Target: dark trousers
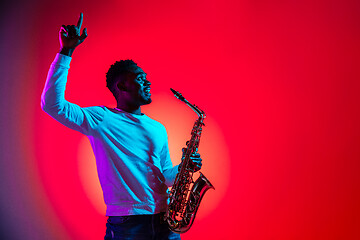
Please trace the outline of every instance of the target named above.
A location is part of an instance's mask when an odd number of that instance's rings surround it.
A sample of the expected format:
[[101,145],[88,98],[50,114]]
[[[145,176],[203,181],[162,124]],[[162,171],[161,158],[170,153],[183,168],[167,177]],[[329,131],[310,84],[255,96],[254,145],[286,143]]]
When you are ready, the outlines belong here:
[[180,234],[174,233],[168,229],[167,224],[163,219],[164,213],[152,215],[143,215],[121,216],[109,216],[106,226],[106,234],[104,240],[169,240],[180,240]]

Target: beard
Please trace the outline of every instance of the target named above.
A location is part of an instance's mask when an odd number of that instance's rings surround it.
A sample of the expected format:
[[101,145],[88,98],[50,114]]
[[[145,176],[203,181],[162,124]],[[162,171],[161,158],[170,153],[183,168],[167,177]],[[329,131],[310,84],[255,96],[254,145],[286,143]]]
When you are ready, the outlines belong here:
[[151,103],[152,101],[151,97],[147,97],[149,98],[143,99],[143,104],[141,105],[146,105]]
[[145,94],[147,93],[141,95],[141,102],[142,104],[140,105],[146,105],[151,103],[152,102],[151,95],[149,94]]

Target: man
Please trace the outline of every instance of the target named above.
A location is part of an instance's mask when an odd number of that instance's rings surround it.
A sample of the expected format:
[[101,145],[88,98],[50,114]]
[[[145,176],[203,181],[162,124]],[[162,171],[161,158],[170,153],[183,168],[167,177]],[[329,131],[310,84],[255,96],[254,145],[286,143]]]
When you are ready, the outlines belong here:
[[[87,36],[86,28],[80,33],[84,15],[81,12],[77,25],[62,26],[59,33],[60,50],[50,68],[42,96],[41,106],[43,110],[61,123],[88,136],[95,155],[99,179],[103,192],[104,200],[107,206],[106,214],[108,218],[105,239],[180,239],[180,235],[169,231],[163,220],[163,214],[166,210],[168,197],[167,190],[172,184],[178,171],[178,166],[173,166],[169,154],[166,130],[163,125],[149,118],[141,112],[141,106],[151,103],[150,83],[146,78],[146,73],[131,60],[121,60],[111,66],[106,76],[107,80],[107,85],[117,101],[117,108],[111,108],[100,106],[82,108],[65,100],[64,94],[71,57],[76,47],[84,41]],[[201,156],[197,153],[192,156],[193,166],[196,171],[201,168]]]

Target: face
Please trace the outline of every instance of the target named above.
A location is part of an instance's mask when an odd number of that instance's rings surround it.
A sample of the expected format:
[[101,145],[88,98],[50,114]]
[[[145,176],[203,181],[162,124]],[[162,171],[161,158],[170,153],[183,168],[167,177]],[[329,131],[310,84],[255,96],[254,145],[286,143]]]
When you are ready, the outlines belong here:
[[139,105],[139,106],[151,103],[151,98],[150,87],[151,83],[146,79],[146,75],[148,75],[139,67],[135,67],[129,70],[131,71],[126,75],[126,83],[125,81],[126,91],[127,91],[129,96],[133,102],[134,105]]

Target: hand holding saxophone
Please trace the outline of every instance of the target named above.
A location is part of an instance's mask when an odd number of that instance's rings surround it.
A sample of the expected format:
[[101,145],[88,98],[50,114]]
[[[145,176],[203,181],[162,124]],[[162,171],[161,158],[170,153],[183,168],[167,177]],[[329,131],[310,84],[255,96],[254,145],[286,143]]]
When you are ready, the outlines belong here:
[[[197,151],[190,156],[191,163],[190,161],[190,166],[193,170],[194,168],[194,172],[201,170],[202,164],[202,160],[200,155]],[[182,151],[182,162],[184,159],[186,154],[187,148],[183,148]],[[182,165],[182,163],[180,163],[179,168],[180,169]]]

